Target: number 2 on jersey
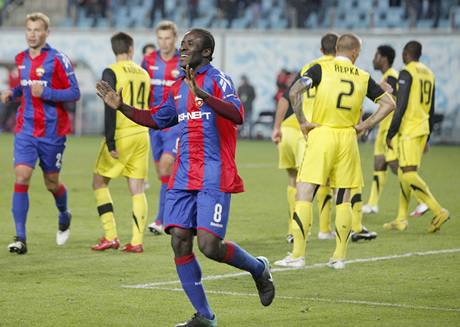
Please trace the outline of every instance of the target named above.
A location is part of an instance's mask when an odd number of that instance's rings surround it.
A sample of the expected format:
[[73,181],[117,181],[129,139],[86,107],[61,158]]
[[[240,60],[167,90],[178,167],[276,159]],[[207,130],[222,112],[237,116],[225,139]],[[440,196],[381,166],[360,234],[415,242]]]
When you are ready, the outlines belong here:
[[351,110],[353,108],[345,106],[343,103],[343,101],[347,99],[344,99],[342,98],[352,96],[353,92],[354,94],[354,89],[355,89],[353,81],[341,79],[341,83],[349,86],[349,91],[347,92],[340,92],[337,101],[337,109]]
[[[136,103],[140,108],[144,108],[145,102],[145,83],[141,82],[137,91],[136,99]],[[134,107],[134,85],[133,81],[129,81],[130,101],[130,105]]]

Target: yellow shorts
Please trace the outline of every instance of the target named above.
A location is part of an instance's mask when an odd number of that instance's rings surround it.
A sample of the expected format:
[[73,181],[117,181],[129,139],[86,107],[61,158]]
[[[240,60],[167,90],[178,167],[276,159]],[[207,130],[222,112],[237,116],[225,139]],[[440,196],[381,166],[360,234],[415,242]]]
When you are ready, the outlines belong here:
[[386,143],[386,138],[388,130],[381,130],[379,126],[379,129],[375,140],[374,147],[374,156],[378,156],[381,155],[385,156],[385,161],[388,162],[392,161],[397,160],[397,144],[398,146],[397,136],[396,136],[392,139],[392,143],[393,149],[389,149]]
[[424,135],[415,137],[400,135],[399,138],[398,153],[399,167],[415,166],[420,167],[422,157],[423,153],[427,140],[427,135]]
[[148,172],[148,165],[150,146],[149,135],[146,131],[141,133],[128,136],[116,140],[116,151],[118,152],[119,158],[115,160],[109,153],[105,140],[102,141],[100,147],[94,172],[99,175],[110,178],[115,178],[121,176],[138,179],[146,179]]
[[298,169],[302,159],[306,144],[305,139],[299,129],[294,128],[290,127],[281,127],[282,137],[281,141],[278,145],[279,157],[279,169]]
[[307,145],[297,179],[298,182],[306,182],[325,186],[329,178],[331,188],[353,188],[363,186],[363,181],[361,165],[356,132],[353,128],[332,128],[325,126],[321,126],[310,131],[307,141]]

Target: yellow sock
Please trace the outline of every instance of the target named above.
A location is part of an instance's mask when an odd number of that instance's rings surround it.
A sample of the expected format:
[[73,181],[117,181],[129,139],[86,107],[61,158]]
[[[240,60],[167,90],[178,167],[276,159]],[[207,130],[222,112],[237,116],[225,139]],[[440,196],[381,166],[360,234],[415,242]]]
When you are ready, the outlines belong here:
[[425,182],[416,171],[412,171],[403,173],[403,178],[410,186],[416,197],[418,201],[426,204],[433,214],[438,215],[441,211],[442,207],[441,206],[431,193],[426,183]]
[[385,183],[387,174],[386,171],[374,171],[373,178],[370,195],[368,200],[368,204],[374,206],[378,206],[379,199]]
[[362,189],[360,186],[359,188],[355,188],[351,189],[351,198],[352,220],[352,231],[355,232],[360,232],[362,229],[362,221],[363,217],[362,212]]
[[335,222],[336,228],[336,248],[332,258],[336,260],[342,260],[346,258],[347,245],[351,231],[352,218],[352,214],[351,203],[347,202],[336,206],[336,218]]
[[399,206],[398,213],[396,220],[405,220],[407,219],[408,211],[409,204],[412,191],[409,184],[407,183],[403,177],[403,173],[401,169],[398,169],[398,176],[400,184]]
[[317,198],[317,203],[319,215],[319,231],[325,233],[331,233],[331,220],[330,215],[332,195],[331,192],[330,187],[326,186],[320,186],[316,194]]
[[145,194],[146,193],[137,194],[132,197],[133,219],[132,236],[131,245],[137,245],[143,243],[143,237],[146,223],[148,207],[147,200]]
[[102,222],[103,228],[105,232],[105,238],[111,241],[117,238],[116,222],[115,221],[113,211],[113,202],[108,188],[100,188],[93,191],[96,199],[97,209]]
[[287,190],[287,198],[289,209],[288,231],[288,234],[292,235],[292,224],[293,220],[292,220],[295,208],[295,204],[296,188],[292,186],[288,185]]
[[306,243],[309,231],[311,226],[312,216],[312,203],[305,201],[296,201],[295,212],[293,216],[293,224],[292,229],[294,238],[294,242],[292,255],[294,258],[305,257]]

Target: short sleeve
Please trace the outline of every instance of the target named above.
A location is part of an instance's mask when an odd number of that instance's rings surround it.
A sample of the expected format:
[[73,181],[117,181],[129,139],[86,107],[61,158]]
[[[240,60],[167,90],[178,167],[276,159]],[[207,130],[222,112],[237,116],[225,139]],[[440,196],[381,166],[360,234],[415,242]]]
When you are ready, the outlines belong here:
[[368,86],[366,96],[371,100],[375,102],[379,100],[385,93],[385,91],[370,77],[368,82]]
[[322,77],[322,71],[321,66],[320,64],[316,64],[311,67],[304,73],[302,77],[306,77],[312,80],[312,87],[316,87],[320,84]]

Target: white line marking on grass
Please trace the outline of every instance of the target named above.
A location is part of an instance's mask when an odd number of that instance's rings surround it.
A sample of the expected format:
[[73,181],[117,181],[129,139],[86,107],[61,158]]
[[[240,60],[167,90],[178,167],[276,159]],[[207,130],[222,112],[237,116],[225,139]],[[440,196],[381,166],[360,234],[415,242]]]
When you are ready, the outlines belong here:
[[[341,299],[336,299],[313,297],[284,296],[281,295],[276,295],[275,299],[293,300],[312,301],[336,304],[353,304],[359,305],[384,307],[417,310],[426,310],[448,312],[460,312],[460,308],[455,308],[437,307],[416,305],[393,303],[380,302],[368,301],[357,300]],[[243,297],[258,297],[258,294],[254,293],[228,292],[230,291],[215,291],[206,289],[206,293],[208,294],[225,295]],[[148,289],[153,289],[166,291],[179,292],[183,292],[182,288],[151,287]]]
[[[363,263],[382,261],[405,258],[409,257],[424,256],[436,255],[441,254],[456,253],[460,252],[460,248],[455,248],[451,249],[435,250],[423,252],[411,252],[398,255],[393,255],[377,257],[365,258],[361,258],[349,260],[344,261],[348,264]],[[142,289],[147,288],[157,288],[162,286],[180,284],[180,280],[174,280],[172,281],[166,281],[149,283],[145,284],[131,285],[122,285],[122,287],[127,288],[138,288]],[[292,271],[293,270],[304,270],[309,269],[322,268],[326,267],[327,263],[315,263],[317,264],[307,265],[301,268],[275,268],[271,269],[272,273]],[[210,280],[219,280],[229,278],[231,278],[248,275],[250,274],[247,272],[239,272],[235,273],[231,273],[219,275],[215,275],[207,276],[202,278],[203,281]]]

